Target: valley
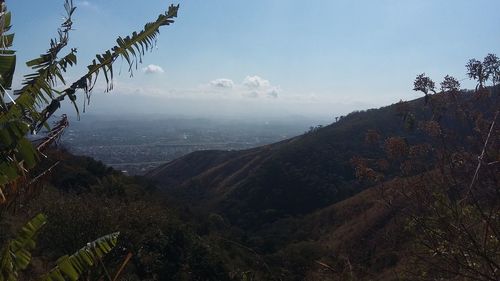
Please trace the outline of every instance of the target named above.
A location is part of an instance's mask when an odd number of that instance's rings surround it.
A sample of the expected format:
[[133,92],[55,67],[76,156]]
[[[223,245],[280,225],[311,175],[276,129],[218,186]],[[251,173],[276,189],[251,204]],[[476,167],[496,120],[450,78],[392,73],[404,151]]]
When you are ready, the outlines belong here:
[[154,168],[192,152],[206,150],[241,150],[276,142],[301,134],[308,130],[313,122],[326,122],[324,121],[315,121],[304,118],[297,118],[273,120],[242,120],[175,117],[149,116],[143,116],[132,119],[126,116],[107,116],[85,116],[79,121],[71,117],[71,127],[62,137],[61,145],[74,154],[90,156],[129,175],[141,175]]

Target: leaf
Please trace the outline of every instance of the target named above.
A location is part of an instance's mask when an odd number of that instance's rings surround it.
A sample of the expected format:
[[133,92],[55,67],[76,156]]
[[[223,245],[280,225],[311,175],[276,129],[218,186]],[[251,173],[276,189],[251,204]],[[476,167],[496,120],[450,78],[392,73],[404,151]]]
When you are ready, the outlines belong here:
[[0,83],[4,89],[9,89],[11,88],[14,73],[16,64],[16,56],[14,55],[0,55]]
[[6,184],[10,182],[14,179],[18,177],[17,167],[12,163],[6,162],[2,162],[4,163],[0,163],[0,186]]
[[63,281],[69,280],[74,281],[79,279],[81,275],[91,267],[99,262],[103,256],[107,254],[116,246],[119,232],[117,232],[99,238],[83,247],[71,256],[62,256],[56,263],[57,265],[46,275],[40,280],[45,281],[58,280]]
[[3,28],[4,28],[3,32],[8,32],[6,31],[10,30],[11,24],[11,19],[12,15],[11,12],[6,12],[3,16],[4,23],[3,24]]
[[65,256],[61,258],[60,258],[57,263],[59,268],[65,275],[69,277],[69,279],[73,281],[78,280],[79,276],[79,274],[76,267],[72,264],[70,259],[69,256]]
[[0,50],[0,55],[11,55],[15,54],[16,51],[14,50]]
[[32,143],[25,138],[23,138],[18,141],[18,144],[16,148],[18,150],[20,157],[20,159],[23,159],[25,164],[27,168],[32,168],[36,165],[37,157],[38,159],[38,154]]
[[31,260],[31,252],[29,252],[35,248],[35,239],[41,228],[46,224],[47,220],[46,216],[42,214],[38,214],[24,226],[22,228],[17,235],[16,238],[8,242],[4,248],[0,251],[1,255],[0,270],[0,280],[6,276],[6,280],[17,280],[18,272],[27,268]]
[[7,131],[6,127],[4,126],[5,127],[0,127],[0,140],[3,146],[2,148],[4,148],[8,147],[13,143],[13,139],[12,138]]
[[6,35],[0,36],[0,48],[8,48],[12,46],[14,38],[14,34],[10,34]]

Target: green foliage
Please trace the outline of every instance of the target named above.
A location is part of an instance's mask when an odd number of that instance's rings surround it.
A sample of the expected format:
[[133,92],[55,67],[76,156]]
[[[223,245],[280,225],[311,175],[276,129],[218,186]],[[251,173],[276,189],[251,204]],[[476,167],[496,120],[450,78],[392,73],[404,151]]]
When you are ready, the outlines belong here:
[[47,220],[44,214],[38,214],[24,226],[18,234],[16,238],[7,242],[0,253],[0,281],[12,281],[17,280],[19,271],[26,269],[31,260],[31,252],[35,247],[35,239],[41,228],[46,224]]
[[[65,55],[60,54],[67,45],[69,40],[69,35],[73,24],[72,17],[76,8],[71,0],[65,0],[65,18],[58,30],[58,38],[51,40],[49,50],[37,58],[31,60],[26,63],[34,72],[25,76],[21,89],[14,91],[15,97],[9,93],[15,69],[15,52],[9,49],[12,45],[14,34],[7,34],[10,28],[11,13],[7,11],[5,3],[1,0],[0,15],[0,99],[1,103],[0,108],[0,202],[6,201],[4,190],[6,186],[17,180],[28,170],[34,167],[39,160],[38,152],[28,140],[26,136],[30,131],[35,133],[41,130],[43,126],[49,127],[46,122],[59,108],[62,102],[67,96],[79,114],[76,94],[79,89],[84,91],[84,109],[90,98],[94,85],[102,74],[106,82],[108,91],[112,89],[112,84],[114,75],[113,66],[117,59],[122,58],[128,63],[130,75],[142,60],[146,51],[152,50],[161,27],[171,25],[177,15],[179,6],[171,5],[165,13],[159,15],[155,21],[146,24],[143,30],[126,37],[118,37],[116,46],[97,56],[87,68],[87,72],[68,87],[61,91],[56,89],[55,85],[68,85],[63,75],[68,69],[77,64],[76,49],[72,49]],[[10,102],[4,103],[5,98],[10,98]]]
[[[16,61],[16,57],[13,51],[7,49],[12,46],[12,43],[14,38],[14,34],[5,34],[10,30],[11,26],[11,14],[8,10],[7,12],[5,3],[0,2],[0,86],[7,89],[11,87]],[[2,107],[5,107],[5,104],[2,98],[1,102]]]
[[[39,154],[46,146],[35,146],[26,138],[30,132],[36,134],[44,127],[48,128],[47,120],[58,110],[62,101],[67,97],[79,115],[79,108],[76,103],[78,90],[84,90],[84,109],[90,98],[94,85],[102,75],[107,83],[107,91],[111,90],[114,75],[112,66],[120,57],[128,63],[130,75],[142,60],[146,51],[150,51],[154,46],[161,27],[172,24],[177,16],[178,6],[171,5],[165,13],[159,15],[155,21],[146,24],[143,30],[124,37],[118,37],[116,46],[98,55],[87,68],[87,72],[73,83],[66,81],[64,75],[67,70],[77,64],[77,49],[71,49],[66,54],[62,54],[69,41],[69,37],[73,24],[72,18],[76,8],[73,4],[73,0],[64,0],[65,15],[61,24],[57,31],[57,38],[50,40],[48,51],[25,63],[33,72],[24,77],[21,88],[11,91],[12,83],[15,72],[16,57],[15,51],[11,50],[14,35],[9,33],[11,21],[11,13],[7,11],[4,1],[0,0],[0,176],[0,204],[14,198],[6,198],[16,191],[19,184],[31,184],[26,180],[30,169],[41,168]],[[59,258],[54,268],[44,276],[42,280],[78,280],[91,266],[102,262],[102,258],[117,244],[118,233],[113,233],[102,237],[88,244],[72,255]],[[26,269],[31,260],[31,253],[35,245],[35,236],[46,221],[45,215],[38,215],[24,227],[17,238],[8,242],[1,252],[0,280],[14,281],[18,279],[20,271]],[[113,172],[97,162],[82,176],[92,175],[95,181],[81,181],[81,175],[62,179],[67,183],[73,181],[74,188],[95,188],[97,178],[106,176],[107,185],[103,193],[107,196],[113,196],[117,193],[124,195],[121,183],[115,179]],[[67,225],[76,221],[66,220],[60,223]],[[62,92],[55,87],[68,85]],[[60,238],[67,238],[68,234],[63,232]],[[81,209],[84,218],[88,209]],[[62,243],[53,236],[54,243]],[[64,213],[72,211],[65,208]]]
[[[229,280],[227,268],[219,256],[221,251],[217,246],[194,233],[163,200],[160,192],[147,186],[152,185],[145,179],[125,176],[104,166],[99,162],[87,157],[73,156],[64,152],[51,150],[47,152],[48,162],[61,161],[54,171],[54,177],[50,179],[50,184],[34,200],[27,202],[22,215],[28,216],[34,213],[43,212],[50,218],[50,223],[46,225],[38,240],[37,255],[39,260],[53,260],[81,246],[79,241],[88,241],[114,231],[120,231],[120,237],[115,249],[103,262],[107,268],[115,268],[119,266],[118,262],[131,252],[132,257],[121,276],[126,280],[180,280]],[[92,268],[91,276],[96,278],[105,274],[100,267]],[[32,276],[41,274],[40,270],[33,269]],[[76,180],[84,174],[87,180]],[[71,182],[71,187],[65,186]]]
[[[15,238],[7,242],[0,252],[0,281],[13,281],[18,280],[21,271],[26,270],[32,260],[32,251],[35,249],[37,237],[40,231],[47,223],[47,217],[43,214],[38,214],[25,225],[24,225]],[[71,256],[63,256],[57,260],[55,268],[46,274],[41,280],[48,281],[55,280],[60,281],[69,280],[74,281],[79,279],[83,273],[87,272],[90,268],[101,261],[103,257],[111,251],[117,243],[119,233],[114,233],[101,237],[94,241],[89,243]]]
[[102,263],[102,258],[112,250],[115,246],[117,244],[119,233],[117,232],[99,238],[94,241],[89,243],[71,256],[63,256],[57,260],[56,265],[48,274],[44,276],[41,280],[46,281],[60,281],[69,280],[74,281],[79,279],[83,273],[87,271],[91,267],[100,262]]

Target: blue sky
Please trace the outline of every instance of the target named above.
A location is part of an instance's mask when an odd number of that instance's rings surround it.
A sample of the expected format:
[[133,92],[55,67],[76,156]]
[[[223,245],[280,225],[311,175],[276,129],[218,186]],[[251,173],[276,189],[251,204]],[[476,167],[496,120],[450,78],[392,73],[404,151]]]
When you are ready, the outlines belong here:
[[[146,56],[143,65],[131,79],[124,73],[116,81],[115,92],[105,95],[99,88],[94,94],[94,100],[89,110],[93,113],[155,113],[197,115],[258,116],[277,116],[300,115],[322,117],[348,113],[352,110],[383,106],[401,100],[417,98],[418,94],[411,91],[413,79],[417,74],[425,72],[438,82],[448,73],[460,79],[466,78],[464,65],[470,57],[482,58],[488,53],[500,54],[499,16],[500,0],[412,0],[354,0],[334,1],[257,0],[249,1],[223,0],[190,0],[176,2],[162,1],[97,0],[75,1],[77,8],[70,47],[78,47],[79,65],[68,76],[76,78],[95,54],[111,47],[118,35],[123,36],[141,28],[146,21],[152,20],[171,3],[180,3],[179,16],[175,24],[162,30],[156,50]],[[44,51],[63,16],[62,0],[31,1],[25,0],[7,0],[7,5],[12,12],[18,61],[22,62]],[[26,73],[26,69],[19,63],[18,74]],[[472,83],[464,79],[463,86],[472,87]]]

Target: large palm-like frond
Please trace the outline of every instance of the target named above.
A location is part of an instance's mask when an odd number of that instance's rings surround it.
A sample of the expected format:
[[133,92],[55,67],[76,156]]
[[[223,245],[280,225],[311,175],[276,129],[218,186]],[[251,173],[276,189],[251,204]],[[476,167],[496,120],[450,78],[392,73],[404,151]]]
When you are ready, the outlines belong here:
[[[0,20],[0,50],[0,90],[1,94],[0,127],[0,203],[5,200],[2,190],[6,185],[16,180],[37,163],[38,159],[38,152],[26,137],[29,132],[38,132],[43,126],[47,126],[47,121],[56,111],[60,106],[60,102],[69,97],[79,115],[78,107],[76,103],[76,94],[79,89],[84,91],[84,107],[89,102],[92,89],[100,76],[104,76],[107,91],[112,89],[114,73],[113,66],[117,59],[121,58],[128,63],[128,71],[132,75],[134,70],[142,60],[144,53],[153,49],[161,27],[173,23],[178,11],[179,5],[171,5],[165,13],[159,15],[155,21],[146,24],[142,31],[125,37],[118,37],[116,46],[98,55],[87,68],[87,73],[62,91],[56,89],[56,85],[67,85],[63,75],[69,67],[77,64],[76,49],[73,49],[67,54],[59,58],[59,54],[67,45],[72,25],[72,16],[75,10],[72,0],[65,0],[66,17],[58,30],[58,38],[51,40],[49,51],[30,61],[26,64],[33,69],[33,73],[26,75],[21,89],[15,91],[15,101],[7,90],[11,85],[15,64],[15,57],[14,52],[8,48],[12,45],[13,35],[6,34],[10,27],[10,13],[6,11],[4,2],[0,0],[1,7]],[[5,100],[4,95],[11,98]]]
[[81,275],[94,265],[100,262],[104,255],[110,252],[116,245],[119,233],[117,232],[102,237],[88,244],[70,256],[64,256],[58,259],[56,266],[46,275],[40,280],[45,281],[62,281],[69,280],[74,281],[79,279]]
[[120,37],[116,40],[117,45],[108,50],[102,54],[98,54],[91,64],[87,66],[88,72],[75,82],[68,88],[64,90],[62,95],[56,99],[61,102],[65,96],[72,97],[77,89],[83,89],[86,95],[87,101],[100,73],[104,75],[107,87],[107,91],[111,90],[113,86],[113,78],[114,76],[113,65],[117,58],[123,58],[129,65],[128,71],[132,76],[134,67],[137,68],[138,64],[142,62],[142,58],[146,51],[152,50],[155,44],[158,35],[160,27],[170,25],[177,16],[179,5],[170,5],[168,11],[159,15],[156,21],[148,23],[144,26],[143,30],[138,33],[134,31],[131,36],[127,36],[124,38]]
[[[100,262],[102,258],[112,250],[116,246],[119,233],[118,232],[103,236],[94,241],[89,243],[70,256],[66,255],[58,259],[55,267],[40,279],[44,281],[54,281],[77,280],[93,266]],[[35,248],[36,242],[36,237],[41,229],[47,222],[46,216],[42,214],[38,214],[24,226],[14,239],[7,242],[0,252],[0,281],[14,281],[18,280],[19,272],[27,268],[31,261],[31,251]]]
[[[0,202],[6,201],[2,187],[16,180],[36,164],[38,157],[38,152],[26,136],[32,128],[31,124],[36,120],[40,120],[39,108],[50,101],[56,92],[53,88],[58,82],[65,83],[62,74],[69,66],[76,64],[76,50],[72,49],[70,53],[62,58],[58,59],[58,53],[67,45],[72,24],[71,16],[75,10],[71,0],[66,0],[65,7],[67,14],[64,21],[58,29],[58,39],[51,39],[49,50],[38,58],[27,63],[35,72],[25,76],[22,88],[11,95],[8,91],[11,85],[12,78],[15,68],[0,68],[0,77],[10,77],[9,81],[0,81],[0,90],[2,94],[2,105],[0,112]],[[0,41],[5,42],[2,38],[9,35],[4,35],[10,27],[10,12],[6,11],[5,4],[1,2],[3,14],[0,26]],[[0,57],[15,61],[15,56],[13,51],[9,49],[12,45],[12,37],[6,44],[0,45]],[[5,102],[5,95],[10,99]],[[7,54],[2,57],[2,53]]]
[[11,87],[13,76],[15,69],[16,59],[15,52],[9,49],[12,45],[14,37],[14,34],[7,34],[11,27],[11,13],[7,11],[5,3],[2,1],[0,1],[0,86],[1,107],[5,109],[5,104],[3,99],[5,94],[5,89],[9,89]]
[[37,235],[40,229],[46,224],[47,220],[43,214],[38,214],[21,229],[16,238],[8,242],[2,250],[0,254],[0,281],[6,281],[17,280],[19,271],[26,269],[31,260],[31,252],[35,247],[36,242],[35,241]]

